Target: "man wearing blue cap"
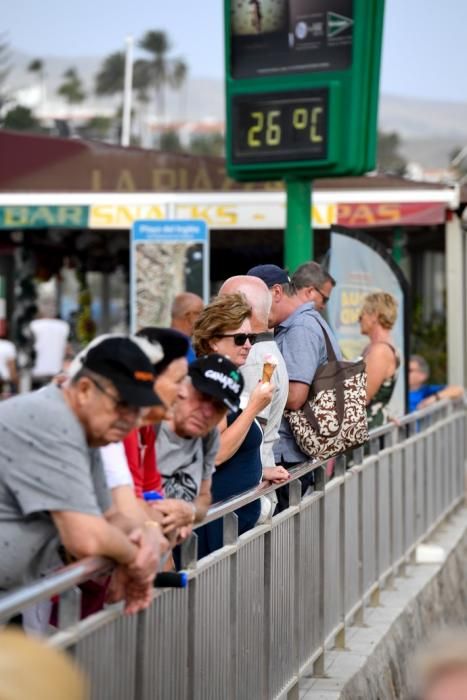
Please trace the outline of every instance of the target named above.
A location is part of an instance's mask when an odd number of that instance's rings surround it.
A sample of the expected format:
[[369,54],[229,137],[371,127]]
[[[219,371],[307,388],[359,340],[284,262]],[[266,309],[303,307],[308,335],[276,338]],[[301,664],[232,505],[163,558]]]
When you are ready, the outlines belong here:
[[[272,298],[272,303],[268,326],[274,328],[275,339],[285,361],[289,377],[289,390],[286,408],[292,410],[298,410],[304,405],[308,397],[310,386],[319,367],[328,361],[325,340],[322,328],[324,327],[330,338],[337,356],[341,358],[340,350],[330,328],[318,312],[313,302],[303,302],[286,271],[274,265],[257,265],[246,274],[258,277],[264,281],[270,290]],[[276,463],[288,468],[300,463],[307,462],[308,458],[298,447],[286,419],[282,418],[279,433],[279,438],[274,447],[274,455]],[[288,506],[288,493],[285,488],[278,490],[279,511]],[[312,483],[313,474],[302,481],[303,491]]]

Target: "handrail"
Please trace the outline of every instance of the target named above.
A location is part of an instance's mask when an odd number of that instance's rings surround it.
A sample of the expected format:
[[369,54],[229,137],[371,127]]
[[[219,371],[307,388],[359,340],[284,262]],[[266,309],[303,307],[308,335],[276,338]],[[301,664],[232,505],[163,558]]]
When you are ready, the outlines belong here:
[[[27,607],[43,600],[48,599],[92,578],[110,572],[114,565],[112,561],[101,557],[86,557],[75,563],[64,567],[48,575],[41,579],[0,596],[0,620],[9,618]],[[213,504],[209,509],[203,521],[195,527],[200,527],[240,508],[263,496],[280,489],[285,484],[274,484],[263,482],[254,488],[237,495],[224,501]],[[406,415],[397,420],[375,429],[370,432],[370,441],[387,435],[400,428],[419,421],[433,414],[439,413],[442,409],[456,402],[446,399],[426,408]],[[287,484],[324,465],[327,460],[316,462],[306,462],[298,465],[290,470],[290,478]]]
[[103,557],[86,557],[77,562],[66,566],[48,575],[43,578],[0,596],[0,619],[11,617],[32,605],[61,593],[87,580],[96,575],[100,575],[111,571],[114,565],[112,561]]

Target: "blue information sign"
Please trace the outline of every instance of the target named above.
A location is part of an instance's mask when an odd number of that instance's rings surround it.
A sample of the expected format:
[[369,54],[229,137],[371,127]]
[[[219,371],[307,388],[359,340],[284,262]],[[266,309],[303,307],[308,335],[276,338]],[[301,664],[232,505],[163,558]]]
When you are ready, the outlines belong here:
[[142,220],[134,222],[131,230],[130,263],[131,328],[133,332],[145,326],[169,326],[171,307],[176,295],[183,292],[192,292],[202,297],[207,304],[209,296],[209,231],[205,221],[198,220]]

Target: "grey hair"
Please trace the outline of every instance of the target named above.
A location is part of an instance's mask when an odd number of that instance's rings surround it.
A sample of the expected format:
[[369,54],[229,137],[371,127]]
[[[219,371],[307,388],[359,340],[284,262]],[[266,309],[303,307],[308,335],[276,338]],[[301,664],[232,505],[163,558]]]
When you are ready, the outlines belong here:
[[332,286],[334,287],[336,283],[335,279],[317,263],[313,261],[310,261],[299,266],[292,277],[292,281],[296,289],[299,290],[303,288],[312,286],[319,290],[327,282],[331,282]]
[[420,355],[411,355],[410,357],[410,361],[416,362],[421,372],[429,376],[430,372],[430,369],[428,364],[425,358]]

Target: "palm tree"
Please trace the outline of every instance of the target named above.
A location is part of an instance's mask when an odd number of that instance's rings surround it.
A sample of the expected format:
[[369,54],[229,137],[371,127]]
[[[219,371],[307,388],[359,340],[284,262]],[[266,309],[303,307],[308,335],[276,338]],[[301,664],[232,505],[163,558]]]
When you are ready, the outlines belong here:
[[[123,98],[125,67],[125,52],[115,52],[105,58],[99,71],[95,78],[95,92],[98,96],[119,94],[121,98],[120,106],[117,110],[115,117],[118,126],[118,130],[121,129],[123,106]],[[133,65],[133,88],[136,93],[137,100],[141,103],[148,102],[147,90],[150,84],[148,61],[138,60]]]
[[37,58],[32,60],[29,64],[27,68],[28,71],[37,76],[39,87],[40,92],[39,107],[41,107],[45,100],[45,78],[44,63],[42,59]]
[[63,97],[67,101],[69,105],[78,104],[84,101],[86,94],[83,88],[82,82],[75,68],[71,67],[64,72],[63,76],[64,80],[57,90],[57,94]]
[[157,113],[163,118],[165,114],[165,91],[167,86],[179,89],[185,80],[188,72],[188,68],[184,61],[180,58],[171,58],[169,55],[171,48],[170,42],[165,32],[152,30],[147,32],[143,37],[139,43],[140,48],[151,54],[152,58],[147,61],[148,70],[148,74],[151,84],[154,88],[156,96]]
[[125,61],[125,56],[124,52],[115,52],[104,59],[101,69],[95,78],[95,91],[97,95],[112,95],[123,92],[124,83]]
[[29,72],[35,73],[41,77],[43,75],[43,71],[44,65],[42,59],[33,59],[29,64],[27,68]]

